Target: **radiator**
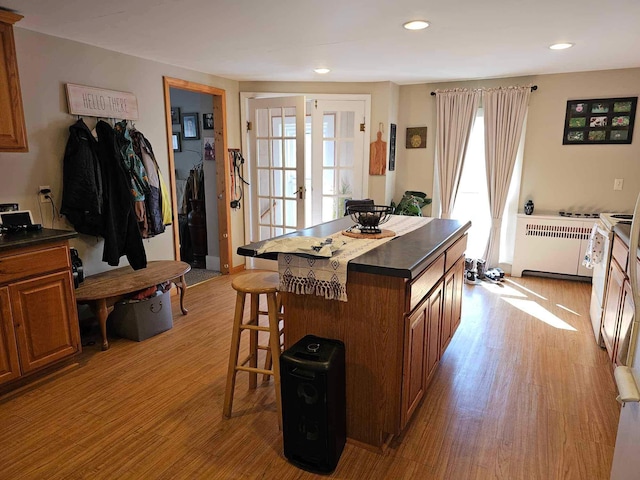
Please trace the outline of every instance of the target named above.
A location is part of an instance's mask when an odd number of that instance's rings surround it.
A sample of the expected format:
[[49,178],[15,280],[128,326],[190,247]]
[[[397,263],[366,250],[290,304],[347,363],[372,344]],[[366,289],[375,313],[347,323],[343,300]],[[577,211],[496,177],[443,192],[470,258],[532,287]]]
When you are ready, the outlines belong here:
[[519,278],[524,271],[551,273],[570,275],[591,276],[593,271],[581,265],[588,243],[593,226],[597,219],[585,219],[545,215],[529,215],[519,214],[517,219],[513,262],[511,275]]

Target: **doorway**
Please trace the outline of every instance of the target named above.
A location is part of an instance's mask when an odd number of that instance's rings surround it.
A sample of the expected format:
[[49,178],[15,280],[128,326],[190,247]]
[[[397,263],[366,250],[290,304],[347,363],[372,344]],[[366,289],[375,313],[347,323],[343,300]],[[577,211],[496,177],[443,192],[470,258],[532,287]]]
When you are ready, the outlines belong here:
[[243,142],[248,157],[249,177],[256,188],[249,192],[249,208],[245,223],[250,242],[263,240],[337,218],[344,214],[344,200],[352,198],[365,198],[368,192],[368,174],[366,170],[369,145],[366,141],[365,127],[370,116],[370,95],[296,95],[254,94],[243,92],[241,97],[247,110],[242,113],[248,129],[243,134]]
[[[228,207],[230,200],[228,181],[230,170],[227,160],[226,111],[225,91],[218,88],[164,76],[165,109],[168,144],[169,170],[172,195],[174,252],[176,259],[188,261],[193,267],[204,270],[217,270],[224,274],[230,273],[231,231]],[[189,235],[189,245],[184,239]]]

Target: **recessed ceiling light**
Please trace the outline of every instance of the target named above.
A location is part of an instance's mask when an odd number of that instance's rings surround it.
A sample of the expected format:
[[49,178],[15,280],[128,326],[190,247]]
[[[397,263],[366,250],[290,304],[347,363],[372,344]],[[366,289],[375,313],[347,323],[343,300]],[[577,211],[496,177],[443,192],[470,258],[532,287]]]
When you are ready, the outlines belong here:
[[428,21],[420,20],[414,20],[403,24],[403,27],[408,30],[421,30],[426,28],[430,25]]
[[330,69],[326,68],[315,68],[314,71],[315,73],[322,74],[326,74],[330,72]]
[[575,45],[572,43],[559,43],[549,46],[550,49],[555,50],[560,50],[570,48]]

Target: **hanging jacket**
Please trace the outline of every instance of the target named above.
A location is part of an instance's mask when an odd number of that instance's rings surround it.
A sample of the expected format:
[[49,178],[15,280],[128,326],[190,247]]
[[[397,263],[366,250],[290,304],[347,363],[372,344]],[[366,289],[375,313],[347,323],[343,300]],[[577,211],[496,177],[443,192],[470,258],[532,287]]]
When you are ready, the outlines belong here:
[[97,236],[103,236],[104,228],[103,193],[102,174],[97,153],[97,142],[82,119],[78,121],[69,127],[69,137],[65,150],[63,172],[63,193],[60,213],[65,215],[76,231],[85,234]]
[[131,129],[130,134],[134,152],[141,160],[146,172],[149,186],[149,191],[145,196],[145,203],[148,228],[148,237],[165,232],[162,213],[162,204],[159,175],[157,164],[151,145],[141,132]]
[[146,195],[149,191],[149,183],[146,170],[141,160],[134,150],[131,138],[129,132],[126,127],[127,121],[115,122],[114,129],[116,142],[125,170],[129,176],[131,188],[131,192],[136,201],[143,201]]
[[141,234],[136,219],[133,206],[133,198],[131,194],[129,178],[124,169],[114,129],[104,121],[99,121],[95,127],[98,135],[97,152],[103,175],[104,203],[104,242],[103,261],[113,266],[117,266],[121,256],[125,255],[134,270],[145,268],[147,261]]

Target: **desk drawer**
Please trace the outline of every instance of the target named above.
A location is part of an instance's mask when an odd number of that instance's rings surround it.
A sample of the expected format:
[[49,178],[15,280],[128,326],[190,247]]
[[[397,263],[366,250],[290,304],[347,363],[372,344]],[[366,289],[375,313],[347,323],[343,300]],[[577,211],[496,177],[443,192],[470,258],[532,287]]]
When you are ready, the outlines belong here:
[[409,312],[411,312],[440,280],[444,276],[445,254],[442,254],[418,277],[409,285],[409,293],[410,301]]
[[70,260],[67,246],[57,246],[56,247],[40,248],[29,248],[21,250],[17,253],[4,256],[0,256],[0,284],[4,284],[24,278],[47,273],[62,269],[70,268]]

